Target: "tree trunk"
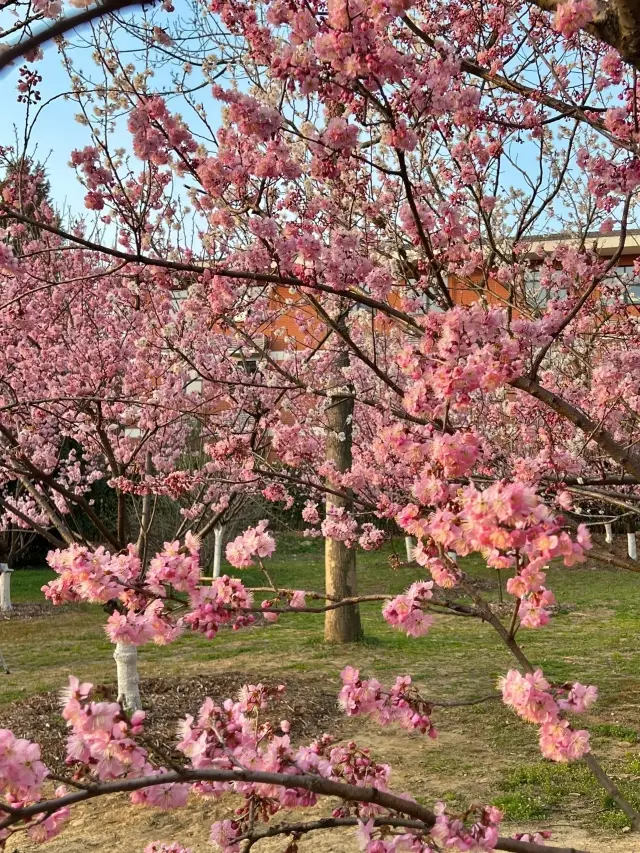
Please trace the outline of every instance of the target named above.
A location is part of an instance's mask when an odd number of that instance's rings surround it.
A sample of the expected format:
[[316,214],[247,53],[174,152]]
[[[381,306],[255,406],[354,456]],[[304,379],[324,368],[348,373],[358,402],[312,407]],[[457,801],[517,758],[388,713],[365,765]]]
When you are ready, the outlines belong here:
[[142,708],[139,690],[139,679],[137,665],[137,647],[128,643],[117,642],[114,654],[117,668],[117,678],[118,700],[127,711],[132,712]]
[[217,525],[214,529],[214,547],[213,570],[213,578],[217,578],[220,577],[221,571],[222,550],[224,525]]
[[406,555],[407,563],[411,563],[414,558],[414,552],[415,546],[414,541],[412,536],[406,536],[405,539]]
[[11,593],[10,589],[11,585],[11,575],[13,570],[9,568],[6,563],[0,563],[0,612],[7,612],[12,610]]
[[[327,404],[326,458],[339,473],[349,470],[352,463],[352,444],[354,400],[350,392],[346,397],[338,394],[329,397]],[[343,543],[327,537],[325,541],[325,583],[327,595],[339,599],[356,596],[357,592],[355,551]],[[327,612],[325,616],[325,642],[346,643],[358,641],[363,636],[358,605],[348,605]],[[348,513],[352,508],[352,501],[349,496],[343,497],[327,493],[326,501],[327,513],[330,507],[344,507]],[[345,351],[340,357],[341,367],[348,367],[348,355]],[[327,487],[343,491],[332,480],[327,480]]]

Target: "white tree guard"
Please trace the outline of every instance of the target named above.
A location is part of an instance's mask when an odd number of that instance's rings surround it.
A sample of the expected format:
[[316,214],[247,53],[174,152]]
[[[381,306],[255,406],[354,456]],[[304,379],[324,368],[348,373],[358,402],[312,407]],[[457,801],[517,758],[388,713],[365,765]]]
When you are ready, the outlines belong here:
[[113,656],[117,667],[118,700],[129,713],[142,708],[139,688],[139,679],[137,663],[138,658],[137,647],[128,643],[118,642]]
[[0,563],[0,612],[10,612],[13,608],[11,600],[11,575],[13,570],[5,563]]
[[405,536],[405,540],[406,554],[407,562],[412,562],[414,558],[414,554],[415,544],[413,537],[409,536]]
[[217,525],[214,529],[214,551],[213,574],[213,578],[217,578],[221,575],[222,550],[224,526],[222,525]]

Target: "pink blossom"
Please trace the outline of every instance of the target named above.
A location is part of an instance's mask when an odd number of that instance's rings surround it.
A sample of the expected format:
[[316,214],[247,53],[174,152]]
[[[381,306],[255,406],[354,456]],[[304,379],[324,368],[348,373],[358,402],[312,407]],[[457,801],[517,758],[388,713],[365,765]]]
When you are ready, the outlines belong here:
[[406,632],[408,636],[417,637],[425,635],[433,623],[433,617],[422,610],[422,606],[433,596],[432,590],[433,582],[420,582],[414,584],[402,595],[397,596],[389,601],[383,606],[382,613],[385,621],[393,627]]
[[321,520],[318,510],[318,504],[310,500],[307,500],[302,511],[302,516],[303,520],[310,524],[319,524]]
[[254,564],[254,557],[264,558],[271,556],[276,547],[275,541],[266,531],[268,520],[262,520],[255,528],[250,528],[227,545],[226,556],[231,565],[237,568],[246,568]]
[[290,606],[293,608],[304,608],[306,605],[305,592],[300,590],[296,590],[292,595],[290,599]]
[[583,712],[597,700],[597,689],[579,684],[553,688],[544,677],[540,669],[523,676],[515,670],[510,670],[505,678],[501,678],[499,684],[505,704],[511,706],[522,719],[539,724],[539,744],[543,756],[554,761],[565,762],[579,759],[589,751],[589,733],[584,730],[575,731],[561,715],[561,711]]
[[557,8],[553,23],[554,29],[567,37],[571,37],[593,20],[597,10],[596,3],[592,0],[564,0]]
[[10,731],[6,729],[0,729],[0,793],[13,796],[17,800],[33,801],[39,799],[41,786],[48,774],[48,770],[40,759],[40,747],[36,744],[24,739],[18,738]]
[[[43,818],[39,818],[27,827],[27,833],[30,839],[37,843],[43,843],[57,836],[62,831],[70,816],[70,808],[64,807]],[[67,792],[63,789],[57,789],[56,796],[61,796]]]

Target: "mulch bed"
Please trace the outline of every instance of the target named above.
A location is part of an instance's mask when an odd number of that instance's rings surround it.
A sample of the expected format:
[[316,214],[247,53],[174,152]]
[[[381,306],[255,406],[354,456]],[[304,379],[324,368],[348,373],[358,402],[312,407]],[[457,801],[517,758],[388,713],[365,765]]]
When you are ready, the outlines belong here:
[[73,605],[65,605],[55,606],[47,601],[37,602],[14,603],[12,611],[0,612],[0,621],[12,621],[29,619],[41,617],[51,617],[61,615],[68,612],[73,609]]
[[[144,709],[147,713],[145,735],[147,740],[168,746],[176,743],[176,725],[187,713],[196,717],[203,701],[209,695],[217,704],[228,698],[235,698],[242,684],[256,684],[261,682],[270,686],[277,686],[280,682],[254,674],[233,672],[214,675],[201,675],[186,679],[157,678],[141,679],[140,686]],[[290,735],[294,742],[309,742],[326,731],[335,730],[335,723],[344,717],[337,705],[337,690],[321,690],[316,682],[287,675],[285,682],[286,691],[280,698],[271,701],[265,715],[276,727],[280,720],[287,719],[291,725]],[[57,692],[47,692],[0,707],[0,728],[10,728],[16,735],[40,743],[43,761],[55,773],[69,773],[64,763],[67,728],[60,714],[60,701]],[[114,686],[100,687],[101,697],[115,700]]]

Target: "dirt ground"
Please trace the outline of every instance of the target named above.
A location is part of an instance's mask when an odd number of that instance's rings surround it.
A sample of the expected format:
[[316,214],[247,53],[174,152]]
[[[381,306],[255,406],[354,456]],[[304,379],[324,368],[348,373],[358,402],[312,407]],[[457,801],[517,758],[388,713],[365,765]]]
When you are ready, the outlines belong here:
[[[9,853],[33,853],[37,850],[44,850],[48,853],[141,853],[150,841],[179,841],[196,853],[212,853],[212,846],[208,841],[209,827],[212,822],[228,813],[224,803],[217,803],[194,798],[187,808],[171,813],[128,807],[125,797],[113,797],[105,809],[105,803],[89,803],[75,809],[70,822],[63,834],[43,847],[16,836],[8,844]],[[591,834],[583,830],[562,827],[554,830],[550,844],[567,847],[590,853],[639,853],[640,841],[636,836],[612,837]],[[299,853],[350,853],[360,848],[352,830],[343,830],[339,832],[319,832],[308,836],[299,843]],[[254,849],[271,853],[285,850],[287,843],[284,838],[262,840]],[[295,812],[295,819],[318,817],[319,811]],[[524,828],[504,826],[503,834],[511,834]]]
[[[287,691],[268,716],[275,720],[290,719],[293,737],[296,742],[307,742],[326,730],[344,739],[354,738],[370,747],[377,760],[387,761],[393,766],[392,789],[397,792],[408,790],[418,793],[431,803],[446,791],[462,788],[469,801],[480,801],[490,781],[500,770],[500,759],[495,755],[490,769],[486,767],[486,757],[463,725],[442,730],[437,741],[426,740],[392,728],[382,729],[363,720],[347,720],[337,707],[335,688],[321,689],[313,679],[286,674]],[[45,845],[47,853],[141,853],[150,841],[179,842],[195,853],[212,853],[208,830],[213,822],[229,815],[234,806],[232,797],[219,802],[193,796],[186,808],[171,813],[131,806],[126,796],[115,796],[106,800],[92,802],[74,808],[68,825],[60,837]],[[194,714],[207,694],[218,700],[234,695],[241,683],[255,683],[261,679],[254,673],[231,672],[183,679],[157,678],[142,680],[142,694],[150,709],[146,733],[166,744],[175,737],[175,722],[186,712]],[[59,714],[59,700],[55,693],[46,693],[15,702],[3,709],[3,724],[42,745],[44,761],[57,772],[64,772],[62,757],[66,731]],[[540,827],[553,831],[551,844],[596,853],[640,853],[640,838],[593,834],[565,822],[554,826],[552,821]],[[299,853],[350,853],[359,849],[353,830],[310,834],[299,843]],[[7,849],[11,853],[30,853],[44,849],[19,833],[10,840]],[[311,819],[330,814],[332,804],[326,801],[316,809],[283,814],[283,820]],[[280,853],[288,846],[285,837],[263,840],[254,848],[267,853]],[[448,762],[437,761],[442,749],[447,755],[462,755],[474,771],[462,773]],[[504,836],[533,827],[504,826]],[[262,680],[275,685],[276,678],[265,671]]]

